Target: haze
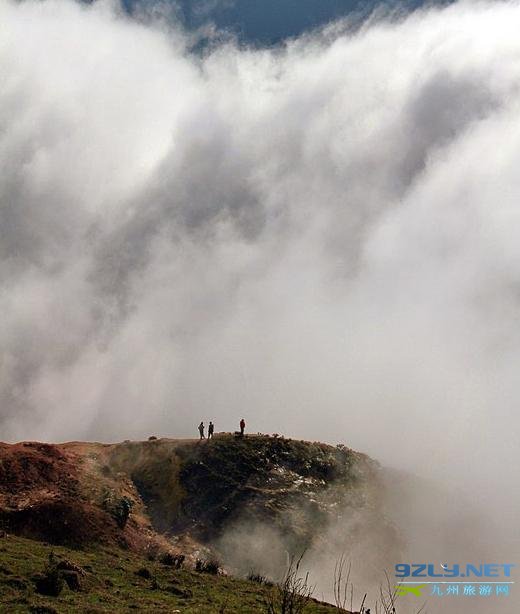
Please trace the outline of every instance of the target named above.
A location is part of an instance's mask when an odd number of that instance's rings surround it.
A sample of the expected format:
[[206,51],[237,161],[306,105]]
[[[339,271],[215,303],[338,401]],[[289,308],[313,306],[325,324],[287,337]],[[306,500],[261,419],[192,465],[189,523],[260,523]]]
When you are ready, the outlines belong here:
[[464,2],[405,15],[378,15],[356,29],[346,21],[271,49],[256,49],[217,39],[202,54],[191,52],[195,37],[164,17],[132,19],[108,1],[87,6],[60,0],[0,2],[0,310],[0,438],[4,440],[118,440],[156,436],[192,437],[200,420],[214,420],[217,430],[235,430],[242,415],[251,430],[349,445],[389,465],[441,480],[448,487],[466,488],[491,521],[496,510],[507,527],[518,511],[520,311],[520,172],[520,2]]

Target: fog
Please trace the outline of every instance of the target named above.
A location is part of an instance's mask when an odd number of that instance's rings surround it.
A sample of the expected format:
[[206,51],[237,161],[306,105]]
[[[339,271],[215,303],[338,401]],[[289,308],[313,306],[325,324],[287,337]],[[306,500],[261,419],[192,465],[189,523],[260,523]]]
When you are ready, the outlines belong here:
[[193,53],[194,37],[165,17],[130,19],[116,5],[101,1],[87,7],[70,1],[0,2],[0,438],[7,441],[91,439],[109,441],[157,436],[192,437],[200,420],[214,420],[217,430],[235,430],[242,415],[250,430],[346,444],[391,466],[440,481],[446,489],[463,490],[484,513],[486,531],[499,524],[491,558],[502,561],[511,546],[511,529],[518,513],[520,308],[520,146],[520,2],[463,2],[410,15],[380,15],[353,29],[348,21],[266,51],[216,39],[203,53]]

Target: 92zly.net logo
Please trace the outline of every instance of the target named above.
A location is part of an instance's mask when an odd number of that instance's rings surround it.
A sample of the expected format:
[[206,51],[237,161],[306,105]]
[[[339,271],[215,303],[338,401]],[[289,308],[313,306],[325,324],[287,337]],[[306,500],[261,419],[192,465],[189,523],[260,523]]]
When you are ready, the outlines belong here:
[[395,589],[397,596],[434,597],[448,597],[483,598],[495,596],[500,597],[508,597],[511,593],[514,582],[512,577],[515,564],[509,563],[452,564],[416,563],[401,563],[395,565],[395,577],[397,582]]

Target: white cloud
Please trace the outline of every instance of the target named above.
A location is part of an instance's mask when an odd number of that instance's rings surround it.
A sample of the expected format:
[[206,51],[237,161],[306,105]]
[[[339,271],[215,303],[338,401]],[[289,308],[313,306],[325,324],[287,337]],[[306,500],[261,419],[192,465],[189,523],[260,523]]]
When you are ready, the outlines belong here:
[[0,92],[0,309],[0,396],[2,437],[9,439],[117,439],[155,435],[190,436],[200,418],[213,419],[219,429],[233,429],[243,413],[252,429],[348,443],[388,462],[435,471],[449,479],[473,474],[476,464],[487,482],[500,473],[509,481],[518,462],[519,336],[519,202],[520,4],[516,2],[464,2],[394,21],[372,21],[356,33],[308,37],[272,51],[221,46],[202,58],[189,54],[183,33],[170,26],[136,23],[104,3],[87,6],[59,0],[17,3],[1,0],[0,72],[4,83]]

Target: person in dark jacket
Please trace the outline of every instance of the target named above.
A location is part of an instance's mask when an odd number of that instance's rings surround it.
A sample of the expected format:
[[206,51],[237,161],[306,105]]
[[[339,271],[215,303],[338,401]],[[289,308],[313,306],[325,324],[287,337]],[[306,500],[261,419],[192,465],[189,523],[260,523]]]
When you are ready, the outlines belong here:
[[240,433],[242,437],[244,434],[246,424],[244,419],[242,418],[240,422]]
[[213,438],[214,430],[214,424],[210,420],[208,427],[208,439],[209,439]]
[[204,430],[204,424],[201,420],[201,422],[198,427],[199,432],[200,436],[200,440],[205,439]]

